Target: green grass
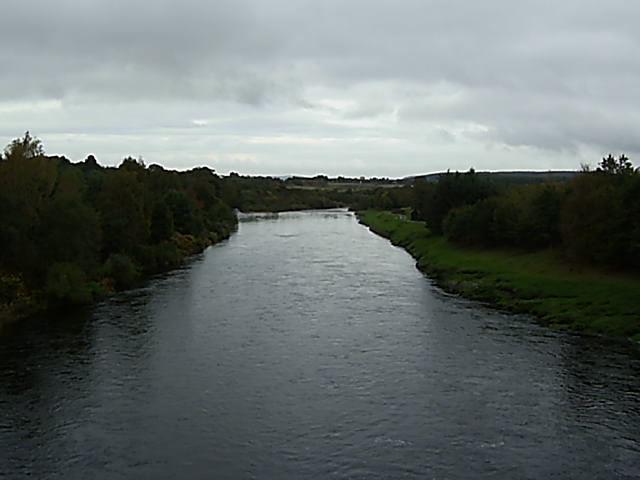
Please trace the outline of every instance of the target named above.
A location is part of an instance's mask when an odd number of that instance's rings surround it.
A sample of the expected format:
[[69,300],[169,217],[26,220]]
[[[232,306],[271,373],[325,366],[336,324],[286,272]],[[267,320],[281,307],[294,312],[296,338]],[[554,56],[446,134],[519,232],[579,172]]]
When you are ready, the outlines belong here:
[[408,221],[391,212],[363,211],[358,213],[361,222],[367,225],[376,233],[407,249],[418,260],[418,266],[432,277],[446,290],[458,293],[466,297],[489,303],[507,311],[530,314],[534,315],[553,328],[582,333],[629,337],[640,341],[640,278],[631,276],[575,268],[563,262],[556,252],[548,251],[529,253],[493,250],[465,249],[452,246],[442,237],[432,236],[423,223]]

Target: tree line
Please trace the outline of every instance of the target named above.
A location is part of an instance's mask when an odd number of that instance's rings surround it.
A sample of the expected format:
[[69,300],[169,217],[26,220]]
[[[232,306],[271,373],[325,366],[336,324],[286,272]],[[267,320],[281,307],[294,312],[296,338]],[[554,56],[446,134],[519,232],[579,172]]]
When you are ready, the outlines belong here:
[[141,159],[125,158],[117,168],[101,166],[92,155],[80,163],[72,163],[64,157],[45,155],[41,141],[28,133],[11,142],[0,156],[0,316],[41,307],[43,302],[49,305],[59,305],[89,303],[113,291],[135,285],[142,277],[174,267],[188,255],[228,236],[235,228],[236,220],[233,210],[223,199],[227,194],[223,180],[213,171],[203,167],[181,172],[166,170],[158,165],[146,166]]
[[177,266],[188,256],[230,235],[237,223],[235,211],[279,211],[353,206],[357,208],[395,208],[408,205],[411,189],[351,188],[302,188],[295,183],[272,177],[249,177],[233,173],[223,178],[205,166],[181,172],[164,169],[161,165],[146,165],[142,159],[126,157],[117,168],[101,166],[93,155],[75,164],[63,156],[46,155],[41,141],[28,132],[13,141],[0,154],[0,318],[22,316],[40,308],[90,303],[115,291],[132,287],[145,277]]
[[560,250],[568,260],[576,264],[597,266],[612,269],[632,271],[640,271],[640,169],[635,169],[625,154],[617,157],[609,155],[602,159],[595,170],[584,167],[581,173],[567,181],[550,181],[540,184],[505,186],[477,174],[472,170],[464,173],[448,173],[441,176],[438,182],[417,181],[414,186],[413,215],[416,220],[425,220],[434,234],[442,234],[450,241],[461,246],[506,247],[530,251],[551,248]]
[[249,177],[233,173],[223,178],[205,166],[177,172],[127,156],[118,167],[102,167],[92,155],[76,164],[61,156],[46,155],[40,140],[27,133],[11,142],[0,156],[0,318],[48,306],[89,303],[119,289],[129,288],[149,275],[175,267],[188,256],[230,235],[236,226],[235,208],[242,211],[277,211],[316,208],[350,207],[355,210],[372,209],[398,210],[410,207],[414,219],[426,222],[430,230],[461,246],[504,247],[526,250],[558,249],[573,263],[634,271],[640,270],[640,174],[625,155],[604,157],[595,170],[586,169],[568,180],[550,179],[545,183],[509,184],[474,171],[439,174],[437,181],[425,178],[409,182],[361,183],[346,179],[330,182],[323,178],[285,180],[271,177]]
[[285,179],[256,176],[242,176],[232,172],[228,177],[224,178],[229,194],[228,201],[230,205],[244,212],[257,211],[266,211],[273,212],[277,211],[347,207],[357,210],[374,208],[385,209],[394,209],[408,206],[412,197],[411,188],[385,179],[371,179],[363,181],[341,177],[329,179],[325,176],[318,176],[311,178],[293,177]]

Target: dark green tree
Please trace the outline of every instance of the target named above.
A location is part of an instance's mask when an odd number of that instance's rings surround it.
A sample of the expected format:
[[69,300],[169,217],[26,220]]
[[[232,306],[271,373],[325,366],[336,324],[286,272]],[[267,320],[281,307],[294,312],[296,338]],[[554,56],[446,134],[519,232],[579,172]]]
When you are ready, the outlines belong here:
[[154,207],[152,213],[150,229],[150,240],[153,245],[170,239],[174,231],[174,222],[172,213],[165,200],[164,199],[157,202]]
[[101,191],[98,198],[98,208],[102,224],[103,252],[105,256],[112,253],[132,254],[138,246],[147,242],[149,231],[149,226],[145,217],[143,184],[139,181],[135,173],[122,170],[110,170],[105,173]]
[[633,172],[632,164],[628,158],[624,154],[620,155],[617,159],[613,157],[610,153],[607,157],[603,157],[601,161],[598,166],[597,171],[598,171],[610,174],[620,174],[629,173]]
[[44,149],[41,140],[31,135],[29,131],[26,131],[23,137],[15,139],[4,149],[4,159],[9,160],[16,160],[40,157],[44,156]]

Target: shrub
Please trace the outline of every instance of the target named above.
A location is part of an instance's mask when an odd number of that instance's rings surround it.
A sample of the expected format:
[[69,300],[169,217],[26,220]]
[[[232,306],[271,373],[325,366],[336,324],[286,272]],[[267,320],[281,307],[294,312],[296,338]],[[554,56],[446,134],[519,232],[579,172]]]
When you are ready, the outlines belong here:
[[495,244],[495,240],[493,237],[493,219],[495,208],[495,202],[490,199],[482,200],[472,205],[468,205],[450,210],[443,222],[443,227],[444,233],[447,239],[459,245],[468,245],[491,246]]
[[111,254],[105,263],[104,270],[105,275],[113,280],[115,288],[119,290],[123,289],[130,288],[136,285],[140,278],[140,271],[138,266],[127,255],[121,254]]
[[153,247],[154,258],[157,271],[164,271],[180,265],[182,258],[176,245],[169,241],[165,241]]
[[92,302],[93,298],[87,283],[86,275],[82,268],[75,264],[66,262],[53,264],[48,270],[45,288],[46,297],[55,304],[61,305],[68,304],[87,304]]
[[26,290],[22,278],[17,275],[4,273],[6,274],[0,274],[0,303],[11,303],[20,296],[23,295]]

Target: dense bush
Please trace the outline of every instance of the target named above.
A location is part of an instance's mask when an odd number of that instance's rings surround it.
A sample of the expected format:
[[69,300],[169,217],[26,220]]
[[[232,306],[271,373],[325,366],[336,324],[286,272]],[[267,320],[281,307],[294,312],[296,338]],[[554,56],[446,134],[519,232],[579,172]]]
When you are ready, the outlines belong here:
[[124,254],[111,254],[104,265],[104,276],[112,280],[115,288],[118,289],[125,289],[135,286],[140,279],[141,272],[139,267],[135,264],[131,258]]
[[473,204],[494,195],[499,188],[489,180],[478,175],[472,169],[465,173],[452,173],[448,172],[440,177],[437,183],[430,183],[424,180],[418,181],[414,187],[415,195],[413,201],[413,207],[415,211],[415,218],[425,220],[429,225],[433,232],[438,234],[443,233],[444,219],[452,209]]
[[599,171],[586,173],[577,178],[570,186],[567,198],[562,206],[560,226],[563,246],[567,254],[573,261],[614,267],[622,269],[640,269],[640,173],[630,170],[614,174]]
[[623,155],[617,159],[610,156],[603,158],[597,171],[586,171],[563,183],[552,181],[541,184],[518,185],[498,190],[473,179],[474,173],[442,175],[438,183],[416,183],[413,205],[415,218],[426,220],[435,232],[441,231],[451,241],[459,245],[493,247],[508,247],[530,250],[560,248],[571,262],[627,270],[640,270],[640,172],[632,168],[629,159]]
[[82,268],[75,264],[71,263],[55,263],[49,270],[45,286],[45,292],[48,298],[52,303],[57,305],[76,304],[87,304],[93,302],[93,297],[87,281],[86,275]]
[[443,230],[446,237],[453,242],[460,245],[473,245],[488,246],[496,243],[496,237],[494,231],[494,224],[493,220],[495,209],[495,202],[491,199],[486,199],[477,202],[471,205],[467,205],[450,210],[444,220],[443,225]]

